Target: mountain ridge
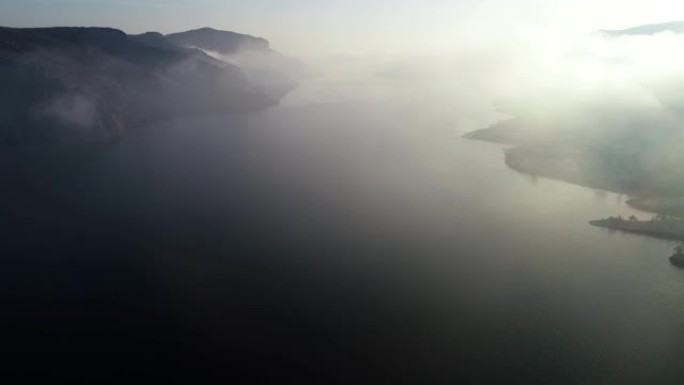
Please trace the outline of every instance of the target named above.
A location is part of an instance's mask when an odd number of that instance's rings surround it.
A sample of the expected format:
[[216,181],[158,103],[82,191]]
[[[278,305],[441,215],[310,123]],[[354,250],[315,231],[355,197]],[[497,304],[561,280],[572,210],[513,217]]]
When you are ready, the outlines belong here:
[[205,27],[197,29],[164,35],[168,40],[178,45],[185,46],[192,46],[224,54],[230,54],[239,51],[249,51],[272,52],[269,41],[263,38],[255,37],[251,35],[237,33],[230,31],[217,30],[209,27]]
[[[190,114],[260,110],[274,105],[297,84],[293,81],[273,89],[254,83],[239,65],[212,57],[202,50],[176,44],[160,33],[150,32],[133,36],[115,28],[86,27],[13,28],[0,27],[0,81],[5,87],[0,88],[0,101],[5,107],[0,113],[0,144],[12,145],[80,141],[99,141],[117,138],[129,131],[161,119]],[[230,36],[226,44],[235,46],[238,53],[243,48],[235,39],[247,39],[252,45],[256,40],[261,47],[270,47],[265,39],[227,32],[218,36]],[[268,70],[277,74],[282,69],[275,67]]]

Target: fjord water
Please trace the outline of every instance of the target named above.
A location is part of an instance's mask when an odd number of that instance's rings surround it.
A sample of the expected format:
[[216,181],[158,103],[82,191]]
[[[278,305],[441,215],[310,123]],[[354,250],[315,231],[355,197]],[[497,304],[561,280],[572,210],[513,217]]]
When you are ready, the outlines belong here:
[[684,273],[667,263],[671,242],[610,232],[588,226],[587,220],[631,212],[621,196],[519,174],[506,168],[501,146],[462,139],[461,115],[425,107],[449,100],[424,100],[417,90],[395,97],[322,97],[314,79],[277,107],[248,117],[208,116],[163,123],[111,147],[75,176],[51,190],[37,214],[21,209],[12,234],[34,234],[14,238],[5,269],[12,347],[23,362],[36,362],[27,372],[111,380],[150,376],[180,382],[207,377],[274,383],[294,378],[335,383],[449,383],[606,384],[610,383],[673,384],[684,381],[684,306]]

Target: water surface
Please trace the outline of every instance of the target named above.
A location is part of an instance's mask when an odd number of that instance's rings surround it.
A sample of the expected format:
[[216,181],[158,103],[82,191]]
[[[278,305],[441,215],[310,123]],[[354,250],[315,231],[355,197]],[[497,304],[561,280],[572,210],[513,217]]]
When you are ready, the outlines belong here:
[[79,174],[3,207],[13,221],[3,265],[3,296],[8,304],[9,349],[16,351],[16,361],[37,363],[26,371],[113,380],[138,376],[182,382],[208,375],[228,380],[248,376],[252,382],[310,378],[325,383],[448,383],[605,384],[612,383],[675,384],[684,381],[684,306],[684,273],[667,262],[672,243],[589,227],[587,220],[631,212],[621,196],[519,174],[506,168],[501,146],[462,139],[458,116],[435,112],[410,99],[348,98],[308,102],[305,88],[281,106],[254,116],[210,116],[163,123],[108,149]]

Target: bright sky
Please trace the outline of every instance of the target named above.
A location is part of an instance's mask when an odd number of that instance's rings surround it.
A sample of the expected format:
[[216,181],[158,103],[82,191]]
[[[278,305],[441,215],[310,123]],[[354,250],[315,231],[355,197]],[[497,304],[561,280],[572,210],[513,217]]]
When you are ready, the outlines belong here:
[[133,33],[155,30],[166,33],[207,26],[261,36],[269,39],[277,49],[291,53],[334,53],[403,52],[447,50],[469,37],[503,39],[513,34],[547,31],[581,34],[601,28],[619,28],[664,21],[684,20],[684,2],[668,0],[633,1],[629,0],[241,0],[0,0],[0,25],[17,27],[71,25],[112,26]]

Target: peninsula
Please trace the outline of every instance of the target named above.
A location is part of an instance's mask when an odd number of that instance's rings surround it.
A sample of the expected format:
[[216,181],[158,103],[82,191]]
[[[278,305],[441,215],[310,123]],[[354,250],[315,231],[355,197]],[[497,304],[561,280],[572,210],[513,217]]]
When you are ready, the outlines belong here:
[[[589,139],[564,133],[561,140],[550,136],[543,138],[536,134],[526,134],[523,122],[514,120],[468,134],[467,138],[511,145],[504,150],[506,164],[509,168],[525,174],[557,180],[577,185],[626,195],[630,197],[625,203],[638,210],[655,214],[652,220],[640,221],[635,218],[624,220],[619,217],[590,221],[591,225],[627,232],[674,240],[684,240],[684,205],[684,171],[677,165],[684,164],[684,154],[669,147],[657,146],[648,143],[660,143],[668,141],[662,133],[645,131],[642,137],[613,135]],[[656,134],[664,136],[655,139]],[[671,136],[670,141],[676,140]]]
[[643,221],[637,220],[634,216],[627,220],[620,217],[611,217],[606,219],[589,221],[589,223],[594,226],[631,233],[638,234],[671,240],[684,241],[684,219],[661,216],[659,215],[650,220]]

